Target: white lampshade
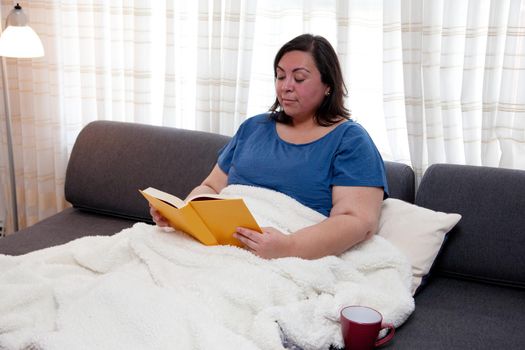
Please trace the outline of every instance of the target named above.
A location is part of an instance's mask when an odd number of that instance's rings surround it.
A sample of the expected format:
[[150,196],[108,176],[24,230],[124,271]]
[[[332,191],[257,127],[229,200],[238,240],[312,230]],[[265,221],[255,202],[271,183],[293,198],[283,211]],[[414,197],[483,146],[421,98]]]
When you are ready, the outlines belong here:
[[40,57],[44,56],[44,50],[41,40],[33,29],[27,25],[27,18],[19,4],[18,3],[8,16],[7,19],[7,28],[2,33],[0,37],[0,56],[20,58],[27,58]]
[[0,37],[0,56],[8,57],[25,58],[40,57],[44,56],[44,51],[43,46],[38,36],[32,28],[28,26],[9,26],[4,31]]

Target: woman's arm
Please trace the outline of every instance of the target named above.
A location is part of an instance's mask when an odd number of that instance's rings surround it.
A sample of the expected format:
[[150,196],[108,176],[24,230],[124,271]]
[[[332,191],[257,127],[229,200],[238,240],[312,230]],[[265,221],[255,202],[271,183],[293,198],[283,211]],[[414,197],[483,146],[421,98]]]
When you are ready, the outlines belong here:
[[302,229],[290,235],[285,235],[273,228],[263,228],[264,234],[262,235],[256,232],[242,228],[237,231],[237,238],[241,240],[249,250],[264,258],[272,258],[288,256],[295,256],[310,259],[314,259],[330,255],[339,255],[356,244],[371,237],[377,230],[383,194],[382,188],[368,187],[335,186],[333,190],[333,207],[329,217],[320,223]]
[[377,231],[381,206],[383,199],[383,189],[372,187],[357,187],[339,186],[333,188],[333,206],[329,218],[318,224],[304,228],[294,233],[293,245],[292,250],[302,257],[312,259],[330,255],[339,255],[356,244],[368,239]]
[[[210,173],[204,181],[200,185],[196,187],[188,194],[187,198],[193,196],[200,194],[216,194],[220,192],[227,184],[227,174],[223,172],[217,164],[216,164]],[[157,225],[161,227],[165,227],[169,226],[167,220],[156,210],[150,205],[150,214],[153,220]]]
[[223,172],[217,164],[216,164],[208,176],[200,185],[196,187],[188,194],[187,198],[193,196],[201,194],[218,194],[223,188],[227,186],[228,177],[226,173]]

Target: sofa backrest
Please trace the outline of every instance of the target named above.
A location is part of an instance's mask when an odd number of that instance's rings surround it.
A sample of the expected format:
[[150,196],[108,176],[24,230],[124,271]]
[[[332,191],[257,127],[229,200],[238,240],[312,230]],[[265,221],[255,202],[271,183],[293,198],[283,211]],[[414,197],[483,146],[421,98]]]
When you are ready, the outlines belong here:
[[412,168],[408,165],[396,162],[384,161],[387,175],[387,181],[389,188],[389,197],[399,199],[410,203],[414,203],[415,191],[415,174]]
[[428,168],[421,181],[415,200],[416,204],[430,209],[450,213],[458,213],[462,215],[462,219],[448,235],[445,245],[434,266],[434,271],[441,274],[497,284],[525,287],[525,171],[499,168],[445,164],[435,164]]
[[[75,207],[82,210],[127,218],[140,221],[150,221],[149,208],[145,200],[137,190],[152,186],[183,198],[206,177],[216,162],[218,150],[229,141],[229,137],[211,133],[123,122],[105,121],[94,121],[86,126],[78,136],[71,154],[66,174],[65,191],[66,200]],[[391,197],[413,202],[414,196],[414,174],[411,168],[403,163],[385,162]]]
[[71,154],[66,174],[65,191],[66,200],[75,207],[80,209],[142,221],[147,221],[151,219],[147,202],[137,190],[152,186],[183,198],[208,175],[216,161],[218,150],[229,141],[228,137],[216,134],[165,127],[152,126],[134,123],[103,121],[96,121],[87,125],[78,136]]

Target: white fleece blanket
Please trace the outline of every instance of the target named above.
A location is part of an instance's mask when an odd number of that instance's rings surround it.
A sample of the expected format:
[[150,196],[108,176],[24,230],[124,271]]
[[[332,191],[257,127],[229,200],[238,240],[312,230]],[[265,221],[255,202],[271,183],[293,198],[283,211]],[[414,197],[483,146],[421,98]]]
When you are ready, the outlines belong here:
[[[63,245],[34,252],[20,257],[0,256],[0,349],[99,349],[270,349],[283,349],[283,344],[295,344],[304,349],[328,348],[330,344],[342,345],[338,312],[343,306],[357,304],[370,306],[380,311],[386,320],[400,326],[415,308],[410,290],[411,268],[405,257],[383,238],[377,236],[338,257],[332,256],[310,261],[297,258],[264,260],[240,248],[228,246],[204,246],[182,233],[144,224],[137,224],[111,237],[101,236],[85,237]],[[289,233],[322,220],[323,216],[286,196],[269,190],[238,185],[226,187],[224,193],[244,198],[261,226],[275,226]]]

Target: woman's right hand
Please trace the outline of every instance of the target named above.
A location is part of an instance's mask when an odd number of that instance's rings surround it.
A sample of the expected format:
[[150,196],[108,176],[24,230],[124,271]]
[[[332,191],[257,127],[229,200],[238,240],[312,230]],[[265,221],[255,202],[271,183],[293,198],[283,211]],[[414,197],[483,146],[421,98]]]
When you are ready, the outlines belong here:
[[154,208],[150,205],[150,214],[153,220],[157,226],[162,227],[169,227],[168,221]]

